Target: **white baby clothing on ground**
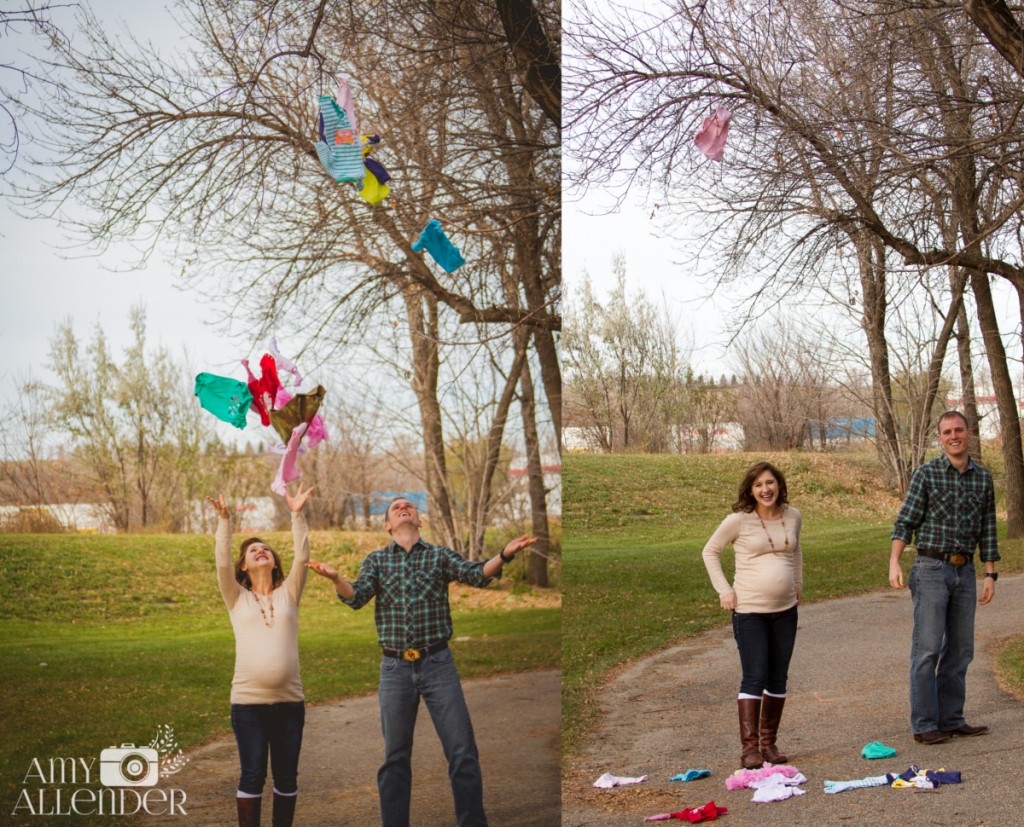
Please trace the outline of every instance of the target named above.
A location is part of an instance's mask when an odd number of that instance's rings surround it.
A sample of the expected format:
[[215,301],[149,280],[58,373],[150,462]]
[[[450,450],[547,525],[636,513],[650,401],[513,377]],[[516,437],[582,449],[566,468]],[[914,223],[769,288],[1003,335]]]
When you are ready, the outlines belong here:
[[648,779],[647,775],[639,777],[618,777],[606,772],[594,782],[593,786],[599,788],[611,788],[617,786],[622,786],[640,783]]

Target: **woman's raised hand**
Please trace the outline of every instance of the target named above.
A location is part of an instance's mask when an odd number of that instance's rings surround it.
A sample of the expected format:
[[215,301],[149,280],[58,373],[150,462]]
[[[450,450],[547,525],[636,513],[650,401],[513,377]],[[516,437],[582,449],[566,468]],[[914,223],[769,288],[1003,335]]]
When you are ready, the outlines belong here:
[[301,511],[314,488],[312,485],[304,492],[300,482],[296,494],[293,498],[291,494],[286,488],[285,498],[290,510],[295,513]]
[[210,496],[207,496],[207,502],[210,503],[222,519],[230,519],[231,515],[224,496],[222,492],[217,500]]

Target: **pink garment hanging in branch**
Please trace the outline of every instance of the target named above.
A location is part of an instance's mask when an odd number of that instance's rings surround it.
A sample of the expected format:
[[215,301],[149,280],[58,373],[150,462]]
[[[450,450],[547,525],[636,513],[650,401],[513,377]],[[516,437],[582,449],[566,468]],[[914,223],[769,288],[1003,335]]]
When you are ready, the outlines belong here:
[[725,145],[732,112],[719,105],[714,115],[705,118],[695,137],[695,143],[704,155],[711,160],[721,162],[723,158]]
[[359,135],[356,117],[354,100],[347,81],[344,77],[340,77],[339,80],[337,103],[345,112],[348,118],[350,126],[357,137]]

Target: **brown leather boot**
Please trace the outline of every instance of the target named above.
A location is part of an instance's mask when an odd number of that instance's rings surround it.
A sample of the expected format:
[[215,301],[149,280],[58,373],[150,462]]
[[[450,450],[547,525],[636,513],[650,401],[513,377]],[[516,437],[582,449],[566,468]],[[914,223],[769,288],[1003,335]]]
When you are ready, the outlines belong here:
[[788,761],[787,757],[776,748],[776,740],[781,717],[785,703],[785,697],[774,696],[767,693],[763,695],[761,706],[760,731],[760,752],[765,761],[775,764],[784,764]]
[[755,769],[761,767],[764,759],[759,751],[759,721],[761,706],[761,699],[739,698],[738,704],[739,721],[742,747],[741,762],[743,769]]
[[239,827],[260,827],[261,806],[262,798],[256,798],[236,797],[237,806],[238,820]]
[[297,795],[288,796],[279,794],[275,791],[273,800],[272,827],[292,827],[296,805]]

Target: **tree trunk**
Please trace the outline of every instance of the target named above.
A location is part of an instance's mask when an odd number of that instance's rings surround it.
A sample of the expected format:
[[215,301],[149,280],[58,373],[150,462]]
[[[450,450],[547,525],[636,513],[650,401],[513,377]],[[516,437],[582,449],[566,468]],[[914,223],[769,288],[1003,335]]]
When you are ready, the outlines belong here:
[[926,392],[920,408],[917,412],[911,411],[911,436],[910,445],[912,453],[911,467],[915,468],[924,462],[927,448],[933,438],[933,408],[940,386],[942,370],[949,342],[954,330],[959,312],[963,305],[963,292],[967,283],[962,279],[952,284],[953,291],[950,307],[945,316],[943,326],[938,335],[928,366]]
[[536,411],[535,398],[529,360],[524,360],[521,373],[520,398],[526,450],[532,533],[538,541],[528,549],[526,580],[532,585],[543,587],[548,586],[547,563],[549,548],[549,538],[548,517],[541,451],[535,415]]
[[909,483],[909,472],[900,444],[893,413],[891,378],[885,329],[887,306],[885,256],[884,249],[878,239],[871,239],[859,232],[854,238],[858,259],[863,297],[863,313],[861,325],[867,339],[872,377],[872,405],[876,420],[876,446],[887,485],[904,494]]
[[[961,390],[961,406],[971,433],[969,450],[971,457],[977,461],[981,459],[980,442],[980,427],[975,387],[975,382],[971,350],[971,339],[969,323],[965,305],[962,303],[958,313],[956,334]],[[966,275],[962,275],[961,279],[966,279]]]
[[437,299],[429,293],[416,287],[408,287],[403,291],[411,335],[413,356],[412,386],[416,394],[423,431],[424,457],[431,529],[440,544],[461,552],[461,543],[457,533],[449,494],[441,409],[437,398],[439,367]]
[[532,0],[496,0],[496,6],[502,21],[505,36],[521,76],[523,85],[537,103],[556,126],[561,127],[561,77],[559,61],[544,28],[542,19],[534,7]]
[[469,547],[466,554],[470,560],[477,560],[481,558],[491,502],[491,487],[500,456],[501,443],[516,385],[526,362],[526,342],[529,334],[521,330],[514,333],[515,349],[515,357],[497,406],[487,438],[487,451],[481,476],[480,487],[468,506],[470,530]]
[[1004,0],[964,0],[964,10],[1004,59],[1012,65],[1019,75],[1024,79],[1024,31]]
[[995,392],[1000,422],[1005,479],[1005,489],[1007,516],[1007,540],[1024,536],[1024,458],[1020,418],[1002,340],[999,333],[997,319],[987,274],[970,271],[971,286],[976,299],[979,320]]
[[546,329],[534,328],[533,333],[533,339],[538,360],[541,370],[541,376],[551,416],[557,442],[557,447],[560,454],[562,447],[562,381],[558,349],[553,332]]

